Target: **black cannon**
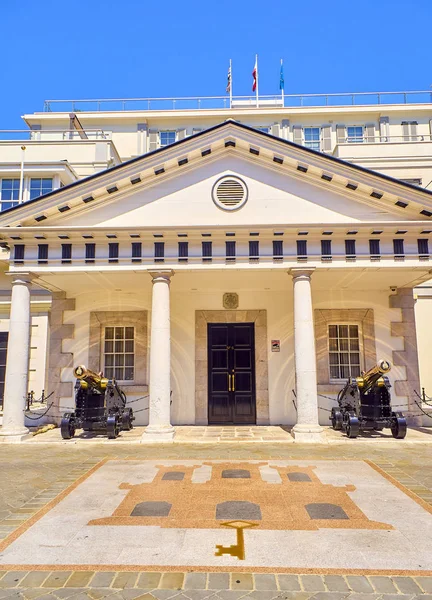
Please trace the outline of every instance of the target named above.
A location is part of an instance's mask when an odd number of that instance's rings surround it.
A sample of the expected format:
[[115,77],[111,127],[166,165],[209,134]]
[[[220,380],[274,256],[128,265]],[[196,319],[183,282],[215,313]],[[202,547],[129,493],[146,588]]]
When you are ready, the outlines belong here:
[[370,430],[381,431],[385,428],[390,428],[394,438],[402,439],[406,436],[407,424],[405,417],[401,412],[393,412],[391,407],[390,382],[386,375],[391,369],[390,363],[382,359],[378,364],[357,378],[349,378],[343,389],[339,392],[337,397],[338,407],[332,408],[330,419],[334,430],[344,430],[349,438],[356,438],[360,432]]
[[106,432],[109,439],[115,439],[119,434],[121,430],[130,430],[133,426],[134,417],[132,408],[126,407],[126,396],[114,379],[107,379],[83,366],[79,366],[74,369],[74,374],[77,379],[75,385],[75,411],[65,413],[61,422],[61,434],[63,439],[71,439],[75,434],[76,429],[82,428],[86,431],[93,431]]

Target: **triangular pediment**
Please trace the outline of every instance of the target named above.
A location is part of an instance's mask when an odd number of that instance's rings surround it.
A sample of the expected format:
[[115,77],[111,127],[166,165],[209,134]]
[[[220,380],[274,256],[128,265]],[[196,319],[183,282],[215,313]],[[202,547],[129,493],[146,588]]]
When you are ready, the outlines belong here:
[[[227,122],[177,143],[86,179],[41,198],[0,214],[0,226],[84,227],[161,227],[204,226],[350,223],[427,220],[432,213],[432,194],[420,188],[416,188],[329,156],[315,152],[233,122]],[[218,199],[215,190],[223,177],[239,180],[248,199],[239,206],[224,206]]]

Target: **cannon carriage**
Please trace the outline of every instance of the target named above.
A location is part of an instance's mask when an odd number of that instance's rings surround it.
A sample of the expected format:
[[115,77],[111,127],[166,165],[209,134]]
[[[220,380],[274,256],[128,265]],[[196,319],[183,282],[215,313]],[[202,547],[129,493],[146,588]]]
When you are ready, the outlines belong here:
[[74,437],[76,429],[81,428],[85,431],[105,432],[109,439],[115,439],[122,430],[126,431],[132,429],[134,419],[133,410],[126,406],[126,395],[114,379],[108,379],[80,365],[73,370],[76,378],[75,389],[75,411],[65,413],[61,422],[61,434],[63,439],[69,439]]
[[330,419],[334,430],[344,430],[349,438],[356,438],[362,431],[381,431],[385,428],[390,428],[393,438],[402,439],[406,436],[407,423],[403,413],[392,411],[390,390],[391,385],[386,375],[391,369],[390,362],[381,359],[376,365],[357,378],[349,378],[343,389],[339,392],[337,397],[338,407],[332,407]]

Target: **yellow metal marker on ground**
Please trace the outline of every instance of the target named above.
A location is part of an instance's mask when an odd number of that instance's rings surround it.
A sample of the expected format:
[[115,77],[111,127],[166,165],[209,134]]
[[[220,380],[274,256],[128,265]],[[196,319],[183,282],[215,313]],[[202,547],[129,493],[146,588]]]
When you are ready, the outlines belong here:
[[245,560],[245,554],[244,529],[256,527],[259,525],[257,523],[253,523],[246,521],[231,521],[220,524],[224,526],[236,529],[237,539],[237,543],[233,545],[229,546],[216,545],[216,549],[215,556],[221,556],[225,554],[229,554],[236,557],[240,560]]

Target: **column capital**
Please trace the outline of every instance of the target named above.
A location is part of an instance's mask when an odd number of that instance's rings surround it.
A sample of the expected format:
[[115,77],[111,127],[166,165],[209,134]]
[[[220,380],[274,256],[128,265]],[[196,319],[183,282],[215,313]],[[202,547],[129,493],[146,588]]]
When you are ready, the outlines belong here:
[[154,283],[157,281],[164,281],[169,284],[171,279],[174,275],[175,274],[174,270],[170,269],[161,269],[159,270],[154,270],[148,271],[148,272],[152,278],[152,282]]
[[300,277],[305,278],[310,280],[312,275],[316,269],[315,267],[293,267],[287,272],[295,279]]
[[37,279],[37,275],[29,272],[7,272],[6,275],[12,279],[11,284],[14,285],[24,285],[29,286],[32,284],[33,280]]

